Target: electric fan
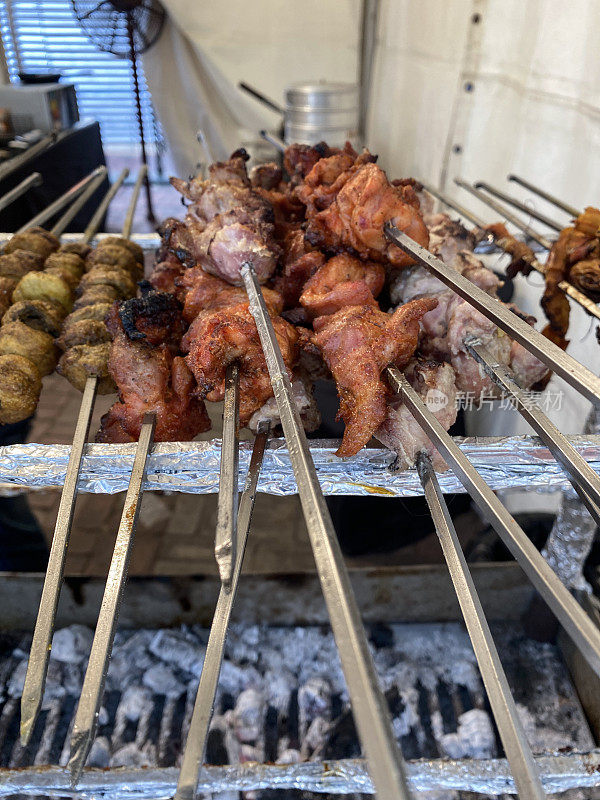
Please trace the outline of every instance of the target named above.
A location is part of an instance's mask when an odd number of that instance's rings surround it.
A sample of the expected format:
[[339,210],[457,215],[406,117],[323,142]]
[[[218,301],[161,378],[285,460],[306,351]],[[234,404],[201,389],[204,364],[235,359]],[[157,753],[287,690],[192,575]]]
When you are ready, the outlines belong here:
[[[147,157],[140,96],[137,58],[151,47],[157,40],[162,30],[166,15],[165,10],[157,0],[72,0],[74,11],[82,30],[100,50],[112,53],[121,58],[130,58],[134,84],[134,89],[143,163],[147,165]],[[146,177],[146,192],[148,208],[148,220],[155,224],[151,195],[149,177]]]

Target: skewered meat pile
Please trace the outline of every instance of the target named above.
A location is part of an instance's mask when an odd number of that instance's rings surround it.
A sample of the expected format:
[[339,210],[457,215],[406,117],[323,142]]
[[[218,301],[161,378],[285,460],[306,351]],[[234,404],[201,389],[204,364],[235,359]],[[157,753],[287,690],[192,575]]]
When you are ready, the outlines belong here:
[[112,236],[102,239],[94,250],[90,249],[85,258],[86,273],[81,279],[76,290],[76,298],[72,312],[65,319],[58,345],[64,351],[58,363],[57,371],[71,382],[78,390],[83,391],[87,378],[95,375],[98,379],[97,391],[101,394],[112,394],[116,388],[108,368],[111,335],[105,322],[114,301],[133,297],[137,289],[137,283],[143,276],[144,251],[138,245],[122,237]]
[[[115,298],[134,296],[143,258],[142,249],[117,237],[107,237],[94,251],[85,243],[71,243],[63,246],[53,234],[41,228],[32,228],[11,238],[0,258],[0,301],[2,317],[0,338],[0,424],[13,423],[27,418],[35,411],[42,385],[41,378],[56,368],[81,390],[88,374],[100,375],[99,392],[114,392],[114,385],[107,372],[107,364],[110,336],[103,320]],[[106,301],[103,307],[85,311],[97,296],[98,289],[104,292]],[[73,300],[78,309],[65,319],[73,307]],[[66,351],[58,362],[59,348]]]
[[545,278],[546,282],[542,305],[549,321],[545,334],[561,347],[566,348],[568,343],[565,337],[568,329],[570,312],[569,300],[557,285],[563,280],[567,280],[590,296],[595,301],[600,301],[600,210],[588,206],[575,220],[573,225],[562,230],[552,248],[546,264]]
[[[310,383],[318,377],[334,378],[340,398],[339,416],[347,425],[338,454],[351,457],[374,436],[398,453],[400,467],[412,464],[420,448],[429,449],[439,469],[444,464],[410,414],[392,394],[381,375],[387,365],[397,365],[425,400],[437,399],[432,409],[446,429],[456,420],[456,390],[495,393],[495,388],[465,349],[465,336],[475,333],[528,387],[546,374],[548,369],[388,241],[382,229],[389,220],[495,298],[499,279],[473,255],[474,236],[444,215],[422,217],[416,185],[408,179],[391,183],[368,151],[358,155],[349,145],[338,151],[322,143],[316,146],[292,145],[284,155],[287,183],[277,165],[262,165],[247,176],[244,151],[236,151],[229,161],[212,164],[208,178],[171,182],[191,202],[184,221],[168,220],[163,224],[163,243],[150,282],[158,293],[167,293],[181,304],[180,320],[189,326],[181,336],[158,344],[186,365],[190,397],[204,409],[203,402],[223,400],[226,366],[236,361],[240,369],[240,423],[254,428],[264,416],[277,423],[275,400],[260,342],[239,273],[243,263],[250,262],[258,274],[283,358],[308,429],[319,423]],[[102,441],[123,441],[123,430],[134,439],[144,412],[154,407],[166,419],[177,407],[160,407],[161,392],[144,391],[147,402],[141,403],[137,386],[148,380],[147,359],[136,360],[137,335],[112,322],[115,334],[108,367],[119,389],[120,400],[103,420]],[[156,436],[171,435],[182,438],[193,434],[171,421]],[[123,320],[127,302],[111,318]],[[386,307],[377,303],[386,283]],[[201,412],[193,428],[209,423]],[[156,384],[169,380],[166,366]]]

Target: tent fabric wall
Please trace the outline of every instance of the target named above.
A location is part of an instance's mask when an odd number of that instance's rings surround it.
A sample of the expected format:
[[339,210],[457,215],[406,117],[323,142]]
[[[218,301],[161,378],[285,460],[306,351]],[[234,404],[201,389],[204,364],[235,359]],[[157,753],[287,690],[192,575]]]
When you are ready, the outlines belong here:
[[223,158],[242,143],[258,138],[258,131],[264,127],[276,130],[280,122],[279,116],[247,96],[237,85],[242,79],[283,105],[285,87],[294,82],[323,79],[356,82],[358,77],[361,0],[304,0],[301,4],[275,0],[223,0],[219,3],[191,3],[186,0],[162,0],[170,17],[158,43],[143,56],[147,80],[176,165],[181,174],[188,174],[201,155],[195,132],[202,127],[214,158]]

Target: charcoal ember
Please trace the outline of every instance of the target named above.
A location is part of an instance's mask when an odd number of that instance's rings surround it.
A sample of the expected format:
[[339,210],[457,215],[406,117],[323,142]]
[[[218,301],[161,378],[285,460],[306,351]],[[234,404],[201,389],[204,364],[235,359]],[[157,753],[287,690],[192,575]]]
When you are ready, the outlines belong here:
[[131,722],[137,722],[144,712],[148,712],[153,708],[153,696],[152,692],[149,688],[138,686],[129,686],[123,693],[117,711],[117,718],[122,716]]
[[286,668],[282,666],[276,669],[269,669],[265,672],[264,677],[265,694],[269,704],[276,708],[280,714],[286,712],[288,707],[291,693],[296,687],[296,677]]
[[112,655],[107,675],[106,689],[109,690],[123,691],[128,685],[136,684],[140,682],[144,673],[144,669],[148,668],[153,664],[153,659],[149,657],[144,658],[141,662],[132,661],[130,657],[127,653],[120,650],[115,650]]
[[90,629],[82,625],[76,624],[60,629],[55,632],[52,640],[51,659],[71,664],[81,664],[88,659],[93,639],[93,634]]
[[248,687],[261,685],[262,681],[260,674],[254,666],[250,665],[241,666],[225,658],[222,664],[219,680],[219,688],[222,693],[228,693],[235,697]]
[[311,754],[321,755],[327,743],[331,729],[331,722],[323,717],[315,717],[312,721],[303,738],[302,747],[302,753],[306,758]]
[[238,636],[231,640],[231,643],[227,649],[227,654],[229,658],[236,662],[243,664],[256,664],[259,660],[259,655],[260,629],[258,625],[252,625],[247,628],[239,630]]
[[253,688],[248,688],[242,692],[239,696],[232,714],[233,726],[236,735],[239,741],[244,743],[255,742],[260,738],[263,728],[265,708],[265,699],[263,693]]
[[262,763],[263,759],[262,749],[248,744],[242,744],[240,750],[240,763],[251,762]]
[[489,716],[483,709],[472,709],[460,715],[456,732],[450,733],[444,733],[440,714],[432,714],[432,728],[443,755],[455,759],[467,757],[479,759],[488,759],[496,757],[496,745],[493,727]]
[[280,752],[276,763],[282,765],[299,763],[303,760],[300,751],[292,748],[286,748]]
[[165,663],[198,677],[201,673],[205,654],[205,647],[199,644],[196,639],[181,631],[171,630],[159,630],[149,644],[149,649],[152,654]]
[[130,742],[120,748],[111,756],[109,765],[111,768],[118,767],[128,767],[139,768],[152,766],[151,753],[148,753],[145,748],[140,749],[135,742]]
[[[51,705],[53,700],[63,698],[67,693],[63,683],[63,671],[60,664],[50,660],[47,675],[44,694],[42,702],[42,709],[47,710]],[[10,697],[17,698],[21,697],[25,680],[27,670],[28,660],[25,659],[20,661],[11,676],[7,686],[7,693]]]
[[82,667],[74,663],[61,663],[62,683],[67,694],[73,696],[79,696],[83,680],[83,674]]
[[316,676],[311,678],[301,686],[298,691],[298,700],[300,731],[302,736],[305,734],[310,724],[315,718],[320,717],[329,718],[331,709],[332,689],[330,682],[325,678]]
[[162,663],[157,663],[148,669],[144,674],[142,679],[144,686],[146,686],[156,694],[174,698],[178,697],[185,692],[186,687],[177,678],[171,668]]
[[86,764],[89,767],[104,769],[109,767],[111,758],[110,745],[108,739],[102,736],[98,736],[93,742]]

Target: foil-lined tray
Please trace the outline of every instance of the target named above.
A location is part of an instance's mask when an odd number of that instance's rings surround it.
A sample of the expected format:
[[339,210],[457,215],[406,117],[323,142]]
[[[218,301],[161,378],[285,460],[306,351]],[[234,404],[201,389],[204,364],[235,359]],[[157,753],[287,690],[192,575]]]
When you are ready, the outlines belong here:
[[[568,485],[566,474],[536,436],[512,436],[508,437],[478,437],[454,438],[457,443],[493,490],[520,488],[541,491],[554,491]],[[394,469],[395,454],[384,448],[365,448],[354,457],[341,459],[334,455],[339,443],[334,440],[311,440],[310,447],[323,491],[326,495],[349,495],[407,497],[424,494],[415,469],[398,471]],[[221,439],[202,442],[155,444],[148,460],[145,489],[202,494],[218,492]],[[69,445],[44,445],[31,443],[0,446],[0,484],[10,488],[45,488],[64,484],[70,449]],[[80,491],[110,494],[127,491],[136,444],[88,444],[82,465],[79,484]],[[297,494],[297,488],[285,439],[279,438],[271,441],[266,452],[257,491],[281,496]],[[596,472],[600,473],[600,435],[569,435],[569,440]],[[438,475],[444,493],[463,492],[463,487],[451,470]],[[252,442],[240,442],[240,491],[250,462]]]

